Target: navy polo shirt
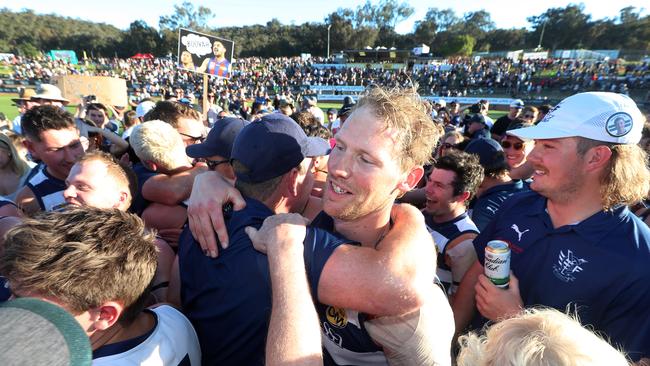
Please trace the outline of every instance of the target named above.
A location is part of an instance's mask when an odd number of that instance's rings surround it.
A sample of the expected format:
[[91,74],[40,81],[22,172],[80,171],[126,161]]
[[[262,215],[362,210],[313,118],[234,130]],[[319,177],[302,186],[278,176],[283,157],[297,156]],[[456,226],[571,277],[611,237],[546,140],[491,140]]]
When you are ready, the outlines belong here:
[[[181,235],[179,243],[179,269],[181,281],[181,297],[184,313],[192,323],[199,338],[202,354],[202,365],[264,365],[265,345],[272,304],[270,275],[266,255],[256,251],[244,230],[248,226],[260,228],[265,218],[274,214],[271,210],[257,200],[246,198],[246,207],[242,210],[224,214],[230,241],[228,249],[221,249],[218,257],[213,259],[204,255],[199,245],[186,227]],[[304,254],[307,277],[312,289],[317,289],[321,271],[332,253],[345,240],[321,230],[307,227]]]
[[527,190],[522,181],[520,180],[514,180],[510,182],[494,186],[483,192],[481,196],[476,199],[470,208],[472,212],[471,215],[472,220],[481,232],[493,218],[505,200],[514,194]]
[[564,312],[570,303],[572,310],[577,308],[581,323],[592,325],[595,330],[609,337],[615,347],[619,346],[635,361],[650,355],[650,229],[623,205],[609,212],[601,211],[576,224],[554,228],[546,209],[546,198],[531,190],[512,197],[501,208],[494,219],[474,241],[479,260],[484,262],[484,249],[488,241],[499,238],[511,244],[511,269],[519,280],[521,296],[526,307],[541,305],[552,307]]
[[143,165],[144,164],[140,162],[133,165],[133,170],[138,180],[137,193],[136,197],[134,197],[132,204],[129,210],[141,217],[143,210],[151,203],[147,200],[142,196],[142,189],[147,180],[154,176],[161,174],[150,170]]

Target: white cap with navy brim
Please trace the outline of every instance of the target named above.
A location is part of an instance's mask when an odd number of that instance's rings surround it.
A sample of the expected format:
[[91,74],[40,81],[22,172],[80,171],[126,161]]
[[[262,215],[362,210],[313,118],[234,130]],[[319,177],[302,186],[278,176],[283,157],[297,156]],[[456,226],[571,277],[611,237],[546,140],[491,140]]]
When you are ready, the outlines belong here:
[[640,140],[645,119],[634,101],[626,95],[607,92],[587,92],[573,95],[565,99],[549,112],[539,124],[535,126],[508,131],[508,134],[524,139],[550,139],[572,137],[582,137],[599,141],[621,144],[637,144]]

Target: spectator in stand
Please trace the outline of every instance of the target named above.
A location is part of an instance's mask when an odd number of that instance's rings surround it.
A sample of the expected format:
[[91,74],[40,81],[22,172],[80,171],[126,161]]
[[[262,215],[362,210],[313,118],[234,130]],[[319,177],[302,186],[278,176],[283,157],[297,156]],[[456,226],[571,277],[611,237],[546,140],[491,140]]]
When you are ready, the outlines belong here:
[[507,128],[520,114],[524,106],[523,101],[519,100],[514,100],[509,106],[509,111],[507,115],[501,117],[496,120],[494,125],[491,130],[492,138],[498,141],[503,137]]

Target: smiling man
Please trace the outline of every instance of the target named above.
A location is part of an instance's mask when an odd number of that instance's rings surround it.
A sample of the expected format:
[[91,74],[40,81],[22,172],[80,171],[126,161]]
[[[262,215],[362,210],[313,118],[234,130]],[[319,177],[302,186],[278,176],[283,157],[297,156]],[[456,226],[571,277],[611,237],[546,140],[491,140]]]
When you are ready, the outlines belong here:
[[462,152],[453,152],[440,158],[434,163],[434,167],[428,178],[425,190],[426,196],[425,221],[431,230],[431,234],[438,249],[438,262],[437,274],[451,299],[466,271],[476,261],[476,254],[472,245],[472,241],[480,232],[467,213],[467,207],[475,195],[479,185],[483,178],[483,169],[479,163],[478,157]]
[[35,175],[31,177],[26,185],[16,198],[16,202],[27,214],[31,215],[39,211],[45,211],[60,210],[66,203],[62,192],[66,187],[64,181],[77,159],[84,155],[84,151],[77,128],[72,115],[59,107],[50,105],[41,105],[33,108],[26,112],[22,119],[22,130],[26,137],[25,145],[33,157],[40,160],[43,164],[33,169],[39,169]]
[[[589,325],[609,338],[615,347],[621,347],[634,362],[650,357],[650,239],[650,229],[627,209],[626,205],[641,200],[650,189],[650,176],[646,163],[647,156],[639,146],[644,119],[633,100],[622,94],[592,92],[577,94],[566,99],[550,112],[539,125],[510,131],[509,133],[522,139],[535,139],[535,147],[528,157],[534,168],[533,181],[530,186],[533,191],[514,196],[504,203],[493,220],[474,241],[479,259],[463,278],[455,299],[457,322],[457,328],[460,332],[470,320],[475,306],[485,318],[495,321],[517,314],[524,307],[536,305],[550,306],[562,311],[575,307],[581,323]],[[508,289],[496,288],[483,274],[484,249],[487,243],[495,238],[510,243],[512,272]]]

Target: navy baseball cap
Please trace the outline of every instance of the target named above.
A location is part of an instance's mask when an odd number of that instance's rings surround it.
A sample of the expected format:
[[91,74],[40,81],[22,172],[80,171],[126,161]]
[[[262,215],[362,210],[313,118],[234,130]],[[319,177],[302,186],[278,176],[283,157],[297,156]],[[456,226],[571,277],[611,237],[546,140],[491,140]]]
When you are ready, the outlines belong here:
[[217,155],[225,158],[230,159],[233,146],[235,139],[240,132],[249,122],[233,117],[226,117],[216,122],[214,126],[209,132],[205,141],[201,143],[192,145],[186,147],[186,153],[189,157],[196,158],[205,158]]
[[490,167],[500,162],[500,160],[504,159],[502,146],[496,141],[490,138],[475,138],[465,148],[464,152],[477,155],[479,158],[480,165],[485,168]]
[[247,168],[248,172],[236,172],[237,179],[248,183],[260,183],[281,176],[297,166],[307,157],[327,155],[330,149],[328,142],[318,137],[308,137],[296,122],[289,117],[279,113],[274,113],[264,116],[259,120],[251,123],[244,127],[236,138],[233,147],[231,158],[236,160]]

